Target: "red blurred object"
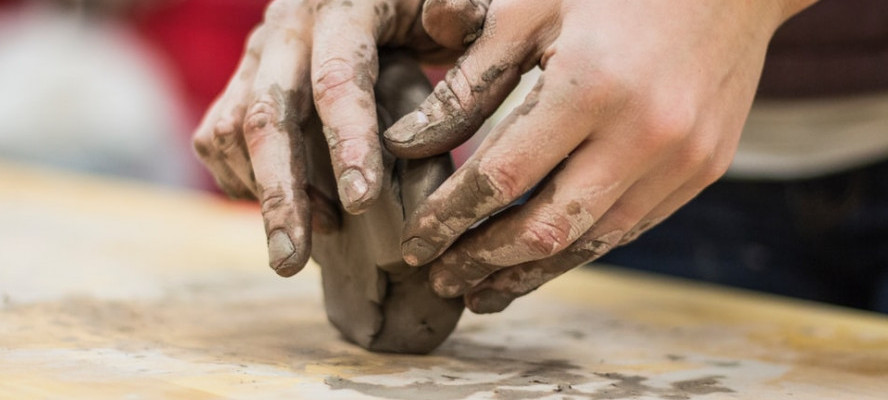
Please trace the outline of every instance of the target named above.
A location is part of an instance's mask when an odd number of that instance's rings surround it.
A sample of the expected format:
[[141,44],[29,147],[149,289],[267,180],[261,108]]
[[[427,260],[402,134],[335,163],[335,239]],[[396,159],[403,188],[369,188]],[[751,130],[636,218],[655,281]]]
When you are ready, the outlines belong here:
[[137,26],[147,41],[153,44],[159,52],[167,56],[173,70],[178,73],[179,82],[189,108],[188,113],[195,125],[216,96],[223,90],[229,78],[235,69],[243,51],[246,39],[250,31],[261,22],[267,0],[178,0],[137,16]]
[[[247,37],[254,27],[260,23],[268,0],[173,0],[135,16],[136,27],[155,51],[164,56],[174,76],[186,107],[185,112],[191,131],[196,128],[201,118],[213,101],[222,91],[236,68],[244,49]],[[201,168],[203,187],[219,192],[208,171]]]

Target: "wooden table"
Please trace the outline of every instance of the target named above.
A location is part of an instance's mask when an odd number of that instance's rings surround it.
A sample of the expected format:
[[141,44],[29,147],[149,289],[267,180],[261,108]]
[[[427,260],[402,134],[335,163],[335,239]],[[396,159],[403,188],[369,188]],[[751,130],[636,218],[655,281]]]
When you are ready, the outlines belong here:
[[193,399],[211,398],[402,399],[562,399],[888,399],[888,319],[881,316],[604,268],[574,271],[496,316],[465,315],[454,335],[431,356],[405,356],[368,353],[342,341],[323,315],[318,270],[314,265],[292,279],[277,278],[265,264],[264,240],[257,209],[200,194],[0,164],[0,399],[60,398]]

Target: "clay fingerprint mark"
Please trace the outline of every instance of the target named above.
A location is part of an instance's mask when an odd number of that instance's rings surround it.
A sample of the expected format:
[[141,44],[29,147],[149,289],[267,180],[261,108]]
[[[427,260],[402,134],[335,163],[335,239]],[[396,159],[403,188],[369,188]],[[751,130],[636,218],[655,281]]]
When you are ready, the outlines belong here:
[[[500,358],[492,358],[480,363],[489,363],[492,371],[504,377],[497,381],[478,383],[471,382],[471,378],[461,377],[463,371],[451,371],[436,378],[427,378],[404,385],[392,386],[356,381],[337,376],[328,376],[324,382],[333,390],[353,390],[370,396],[393,399],[413,399],[421,392],[424,399],[433,400],[463,399],[478,393],[492,393],[496,399],[519,400],[541,399],[556,395],[597,400],[635,399],[641,397],[653,397],[665,400],[691,400],[698,397],[715,393],[735,393],[732,389],[723,386],[721,382],[722,376],[705,376],[695,379],[672,382],[667,388],[646,385],[647,377],[608,373],[584,374],[579,367],[562,360],[531,362]],[[580,385],[597,384],[594,389],[582,389]],[[602,379],[612,382],[602,384]]]
[[646,396],[656,397],[666,400],[689,400],[695,397],[716,393],[735,393],[732,389],[722,386],[720,381],[724,376],[706,376],[695,379],[678,381],[670,383],[670,388],[663,388],[653,387],[645,384],[647,377],[626,375],[615,373],[596,373],[597,376],[616,381],[607,387],[592,393],[590,398],[595,400],[616,399],[628,399]]
[[[509,399],[537,399],[556,394],[567,395],[580,393],[573,390],[572,386],[574,382],[583,382],[590,379],[582,375],[579,367],[562,360],[555,360],[532,362],[496,357],[472,359],[469,368],[457,368],[444,374],[439,375],[439,379],[425,379],[400,386],[389,386],[378,384],[358,382],[336,376],[327,377],[324,382],[333,390],[352,390],[371,396],[390,399],[416,399],[418,394],[425,400],[448,400],[463,399],[477,393],[494,393],[496,398]],[[492,371],[504,378],[493,382],[473,383],[468,375],[479,371]],[[506,386],[509,389],[498,389]]]

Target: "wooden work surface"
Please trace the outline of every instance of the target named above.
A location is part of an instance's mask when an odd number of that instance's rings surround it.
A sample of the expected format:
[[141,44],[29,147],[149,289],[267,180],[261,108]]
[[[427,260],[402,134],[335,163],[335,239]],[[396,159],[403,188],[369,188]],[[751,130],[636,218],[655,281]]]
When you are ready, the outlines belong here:
[[885,317],[607,269],[574,271],[496,316],[465,315],[453,336],[431,356],[373,355],[342,341],[324,317],[317,266],[311,266],[292,279],[277,278],[267,266],[261,222],[257,209],[202,195],[0,164],[0,399],[58,398],[195,399],[209,398],[404,399],[565,399],[888,399],[888,321]]

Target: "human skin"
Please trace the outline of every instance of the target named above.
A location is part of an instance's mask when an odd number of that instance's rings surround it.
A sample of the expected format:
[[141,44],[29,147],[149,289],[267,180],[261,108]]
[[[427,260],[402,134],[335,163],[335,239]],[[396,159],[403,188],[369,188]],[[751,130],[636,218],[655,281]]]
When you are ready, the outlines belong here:
[[[481,313],[501,311],[514,300],[572,268],[599,257],[616,246],[628,243],[678,209],[725,172],[735,151],[759,79],[768,42],[779,24],[815,1],[809,0],[702,1],[682,0],[589,1],[585,0],[534,1],[498,0],[491,3],[482,34],[422,105],[385,132],[386,146],[400,157],[423,157],[449,150],[471,136],[519,82],[520,75],[538,64],[543,70],[542,77],[523,103],[490,133],[476,153],[408,218],[402,239],[402,252],[409,265],[431,264],[432,288],[444,298],[463,296],[468,309]],[[527,203],[502,210],[533,189]]]
[[[478,34],[484,21],[488,0],[275,0],[268,6],[264,21],[250,36],[245,53],[229,84],[204,117],[193,138],[195,151],[213,174],[221,188],[233,197],[259,199],[268,240],[270,266],[281,276],[292,276],[303,268],[309,257],[312,231],[329,232],[338,228],[340,220],[332,199],[308,185],[305,146],[302,129],[315,111],[321,118],[342,205],[350,213],[359,214],[370,207],[379,196],[383,181],[383,162],[373,88],[379,72],[377,46],[404,48],[420,59],[435,62],[452,61]],[[424,24],[434,27],[427,31]]]

